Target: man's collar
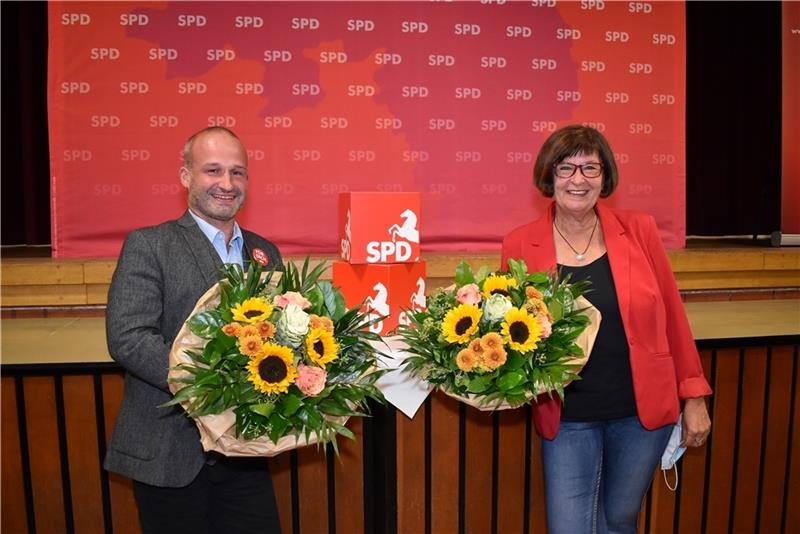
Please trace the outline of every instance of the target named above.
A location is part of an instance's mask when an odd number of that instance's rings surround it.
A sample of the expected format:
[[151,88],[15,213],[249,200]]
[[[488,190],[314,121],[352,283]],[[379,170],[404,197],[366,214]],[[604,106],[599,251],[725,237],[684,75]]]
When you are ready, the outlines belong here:
[[[228,243],[224,243],[224,233],[219,229],[198,216],[189,208],[188,212],[195,221],[200,229],[207,238],[213,243],[219,233],[223,235],[223,242],[227,247]],[[242,240],[243,236],[239,225],[234,220],[231,242],[233,242],[237,239]]]

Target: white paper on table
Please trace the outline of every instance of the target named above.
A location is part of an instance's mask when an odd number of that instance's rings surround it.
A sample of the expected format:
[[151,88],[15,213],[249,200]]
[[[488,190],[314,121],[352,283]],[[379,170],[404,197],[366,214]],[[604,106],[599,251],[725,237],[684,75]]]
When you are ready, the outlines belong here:
[[383,339],[384,342],[371,342],[374,348],[387,356],[379,358],[379,367],[383,369],[392,369],[377,380],[376,384],[388,402],[404,413],[407,417],[412,418],[434,388],[430,383],[411,374],[406,370],[399,368],[406,356],[406,345],[400,337],[388,337]]

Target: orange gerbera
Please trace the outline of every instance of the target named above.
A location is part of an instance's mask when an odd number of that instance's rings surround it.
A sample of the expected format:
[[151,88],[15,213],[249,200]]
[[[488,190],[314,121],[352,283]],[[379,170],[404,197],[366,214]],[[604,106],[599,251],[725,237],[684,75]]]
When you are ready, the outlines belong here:
[[482,365],[491,370],[497,369],[507,362],[507,352],[501,347],[499,347],[484,351],[481,360]]
[[242,327],[239,323],[234,322],[226,324],[222,328],[222,332],[226,335],[232,337],[238,337],[241,331]]
[[253,336],[260,336],[260,333],[257,327],[253,325],[244,325],[239,331],[236,337],[241,338]]
[[486,350],[490,350],[498,348],[502,348],[503,343],[503,339],[498,333],[494,332],[490,332],[479,339],[481,344]]
[[276,331],[276,327],[272,322],[268,321],[264,321],[262,322],[258,322],[253,325],[258,331],[260,336],[267,339],[271,338],[275,335]]
[[525,287],[526,293],[526,299],[536,299],[543,300],[544,296],[537,288],[531,286]]
[[475,354],[471,350],[467,349],[463,349],[456,355],[456,363],[460,370],[468,372],[473,370],[478,366],[479,361]]
[[258,335],[254,335],[250,336],[239,338],[239,348],[241,353],[248,356],[254,356],[262,349],[263,345],[262,338]]
[[484,349],[480,339],[474,339],[469,343],[468,347],[475,355],[479,357],[483,353]]
[[334,325],[332,320],[328,317],[323,316],[319,316],[315,314],[309,314],[309,324],[310,328],[315,329],[321,329],[333,333],[334,331]]

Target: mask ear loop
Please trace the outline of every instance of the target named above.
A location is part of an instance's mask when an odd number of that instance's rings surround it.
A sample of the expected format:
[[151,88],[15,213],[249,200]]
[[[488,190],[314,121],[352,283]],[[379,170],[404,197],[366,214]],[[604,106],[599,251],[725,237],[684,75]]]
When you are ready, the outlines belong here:
[[[677,462],[668,470],[662,470],[662,474],[666,485],[669,490],[675,492],[678,486],[679,478],[677,467]],[[674,470],[675,474],[675,479],[674,486],[671,486],[667,477],[667,472]]]

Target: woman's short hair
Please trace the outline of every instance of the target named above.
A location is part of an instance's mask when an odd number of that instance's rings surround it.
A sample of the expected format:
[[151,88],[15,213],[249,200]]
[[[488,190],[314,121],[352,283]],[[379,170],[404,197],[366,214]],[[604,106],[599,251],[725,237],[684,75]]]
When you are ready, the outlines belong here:
[[600,196],[604,198],[610,195],[616,188],[618,181],[618,172],[613,153],[607,140],[598,130],[587,126],[577,125],[569,125],[553,132],[543,144],[538,154],[534,167],[533,178],[534,184],[545,197],[552,197],[554,193],[554,165],[569,157],[581,154],[597,153],[603,166],[603,181]]

